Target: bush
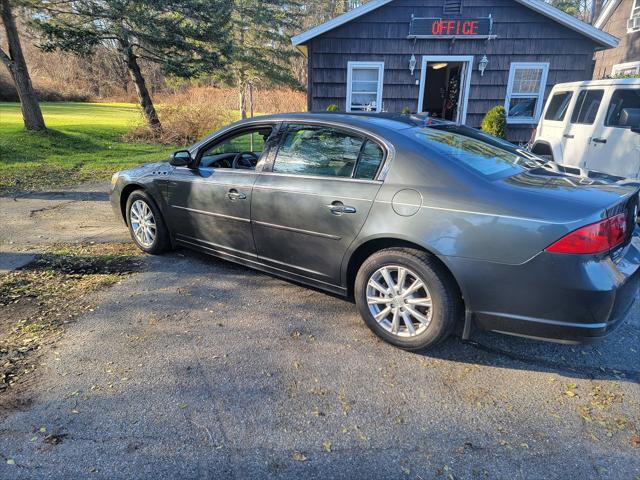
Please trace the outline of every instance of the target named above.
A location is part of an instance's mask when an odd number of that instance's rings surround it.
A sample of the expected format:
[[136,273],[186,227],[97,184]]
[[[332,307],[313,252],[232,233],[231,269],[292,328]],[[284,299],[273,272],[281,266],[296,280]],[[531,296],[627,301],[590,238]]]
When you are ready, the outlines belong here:
[[481,124],[481,130],[485,132],[500,138],[506,139],[507,134],[506,129],[506,111],[504,106],[496,106],[487,112]]
[[326,109],[327,112],[335,112],[339,111],[339,107],[338,106],[334,104],[330,104]]
[[406,115],[411,114],[411,111],[409,107],[406,106],[402,108],[401,113]]

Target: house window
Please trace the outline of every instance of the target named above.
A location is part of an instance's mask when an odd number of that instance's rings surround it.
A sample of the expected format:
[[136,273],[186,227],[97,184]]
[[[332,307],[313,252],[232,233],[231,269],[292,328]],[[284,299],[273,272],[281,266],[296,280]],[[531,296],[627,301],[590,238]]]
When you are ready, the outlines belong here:
[[636,62],[632,62],[614,65],[612,68],[611,76],[623,76],[636,75],[640,74],[640,61]]
[[346,112],[369,111],[382,112],[382,98],[383,84],[384,62],[348,62]]
[[628,21],[628,33],[636,32],[640,31],[640,0],[633,0],[630,18]]
[[513,124],[534,124],[538,122],[542,110],[545,90],[549,67],[549,63],[511,63],[505,103],[505,108],[508,112],[507,119],[508,123]]

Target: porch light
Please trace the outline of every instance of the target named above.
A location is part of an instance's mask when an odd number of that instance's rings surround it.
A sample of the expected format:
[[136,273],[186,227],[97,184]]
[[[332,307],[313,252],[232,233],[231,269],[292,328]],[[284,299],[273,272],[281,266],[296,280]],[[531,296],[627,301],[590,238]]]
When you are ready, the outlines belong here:
[[448,63],[444,62],[445,63],[437,63],[432,65],[432,68],[435,70],[439,70],[448,66]]
[[483,76],[486,69],[489,63],[489,61],[486,55],[484,55],[480,61],[479,64],[479,69],[481,73],[481,76]]
[[412,54],[412,55],[409,62],[409,69],[412,76],[414,75],[414,71],[416,67],[417,62],[416,58],[414,54]]

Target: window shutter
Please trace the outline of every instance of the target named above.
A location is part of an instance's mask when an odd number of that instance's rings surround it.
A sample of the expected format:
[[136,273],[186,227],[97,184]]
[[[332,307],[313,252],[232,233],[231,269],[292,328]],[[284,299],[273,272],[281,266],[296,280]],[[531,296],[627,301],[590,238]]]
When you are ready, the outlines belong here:
[[462,0],[444,0],[444,4],[443,11],[445,15],[460,14],[462,13]]

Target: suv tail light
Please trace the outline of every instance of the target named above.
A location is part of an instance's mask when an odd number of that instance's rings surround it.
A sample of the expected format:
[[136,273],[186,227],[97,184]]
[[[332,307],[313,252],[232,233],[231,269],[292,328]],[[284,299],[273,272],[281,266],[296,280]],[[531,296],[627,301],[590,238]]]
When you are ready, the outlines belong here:
[[624,243],[628,231],[626,215],[624,213],[578,229],[570,233],[547,248],[546,251],[554,253],[573,254],[597,254],[609,251]]

